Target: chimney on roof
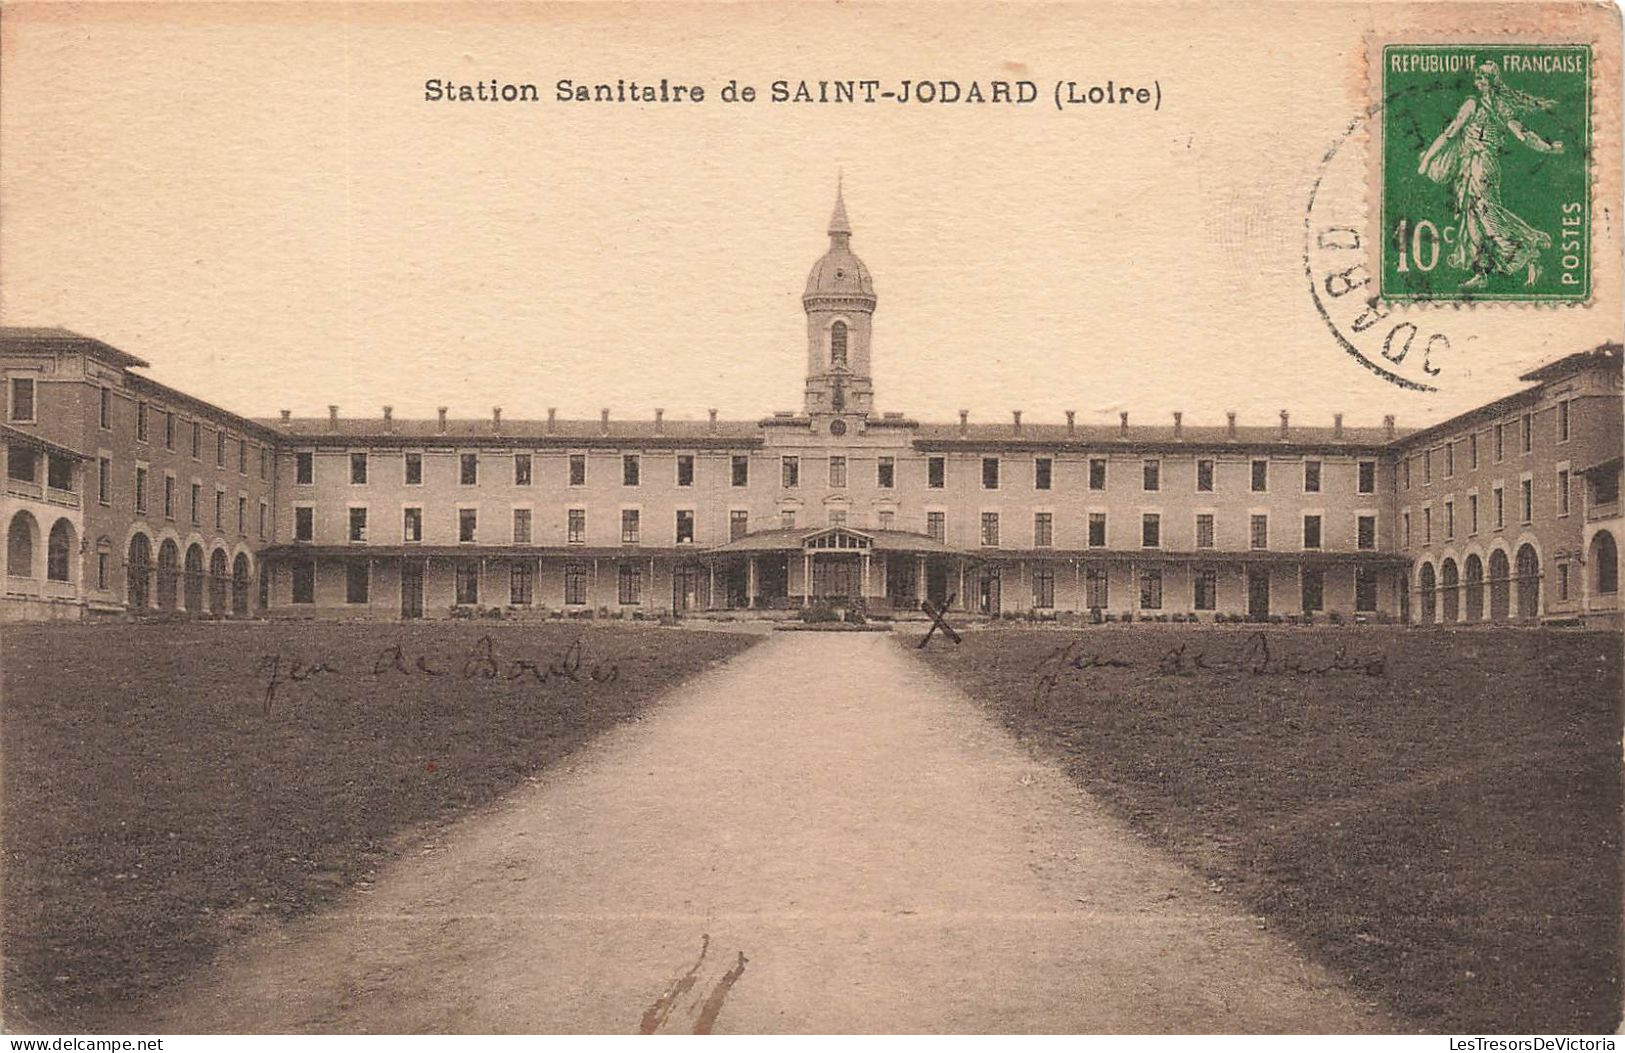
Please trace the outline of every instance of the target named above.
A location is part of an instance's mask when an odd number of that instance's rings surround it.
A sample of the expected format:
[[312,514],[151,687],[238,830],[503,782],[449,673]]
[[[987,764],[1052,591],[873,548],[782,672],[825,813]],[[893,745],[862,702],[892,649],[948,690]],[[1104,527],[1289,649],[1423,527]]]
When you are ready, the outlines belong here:
[[1237,414],[1234,410],[1226,412],[1227,422],[1227,434],[1228,438],[1234,440],[1237,436]]
[[1334,426],[1333,435],[1335,439],[1343,439],[1343,427],[1344,415],[1340,412],[1334,414]]
[[387,405],[382,408],[384,429],[387,433],[393,431],[392,422],[392,407]]
[[438,408],[437,412],[438,416],[438,431],[442,434],[446,433],[447,429],[447,416],[448,408],[443,406]]
[[557,410],[553,407],[549,407],[547,411],[547,421],[546,430],[548,434],[552,434],[555,430],[556,414]]
[[610,432],[610,410],[607,408],[601,409],[600,420],[600,428],[601,434],[607,436]]
[[334,431],[338,431],[338,406],[329,404],[329,420],[330,430]]
[[492,414],[492,430],[494,434],[500,432],[501,422],[501,407],[493,407]]
[[283,409],[280,411],[281,421],[284,424],[288,424],[291,419],[291,411],[288,409]]
[[655,434],[663,434],[663,408],[655,408]]
[[1120,411],[1120,435],[1127,438],[1129,426],[1129,415],[1127,411]]
[[1013,433],[1019,435],[1021,432],[1021,420],[1022,412],[1019,410],[1013,410]]
[[1067,433],[1069,437],[1074,436],[1076,428],[1075,423],[1075,411],[1068,409],[1065,413],[1067,424]]
[[1174,433],[1175,438],[1182,438],[1183,433],[1182,420],[1183,415],[1181,411],[1173,411]]
[[1288,437],[1289,427],[1289,412],[1284,409],[1280,411],[1280,436],[1283,440]]
[[1391,414],[1384,416],[1383,421],[1386,438],[1390,440],[1394,438],[1396,433],[1395,422],[1395,416]]
[[708,434],[716,434],[717,417],[718,410],[714,408],[708,409]]
[[968,419],[969,411],[962,408],[959,412],[959,433],[961,437],[968,435]]

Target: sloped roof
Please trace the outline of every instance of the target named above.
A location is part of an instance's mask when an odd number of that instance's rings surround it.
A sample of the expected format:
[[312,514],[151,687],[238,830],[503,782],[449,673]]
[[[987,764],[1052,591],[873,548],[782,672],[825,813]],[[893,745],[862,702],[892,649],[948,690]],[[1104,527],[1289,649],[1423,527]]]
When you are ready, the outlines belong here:
[[327,417],[293,418],[287,420],[260,418],[256,422],[293,438],[325,439],[361,438],[382,442],[418,441],[423,443],[480,440],[487,443],[516,440],[591,441],[640,440],[696,444],[711,441],[737,445],[760,442],[759,422],[743,420],[709,422],[704,420],[665,420],[657,427],[653,419],[610,420],[607,430],[600,419],[555,419],[551,424],[544,419],[503,418],[498,426],[489,418],[449,418],[443,431],[437,418],[395,418],[387,422],[381,417],[339,417],[336,424]]
[[96,339],[59,327],[0,327],[0,353],[15,353],[76,351],[87,354],[122,368],[147,367],[149,362]]

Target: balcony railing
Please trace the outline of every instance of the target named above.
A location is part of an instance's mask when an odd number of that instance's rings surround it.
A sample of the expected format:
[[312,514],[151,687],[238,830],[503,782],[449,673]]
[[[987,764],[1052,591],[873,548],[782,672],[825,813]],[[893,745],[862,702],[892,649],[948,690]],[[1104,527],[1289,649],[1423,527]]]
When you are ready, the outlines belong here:
[[1621,506],[1617,499],[1611,502],[1588,504],[1586,516],[1587,521],[1594,521],[1618,517],[1621,513]]

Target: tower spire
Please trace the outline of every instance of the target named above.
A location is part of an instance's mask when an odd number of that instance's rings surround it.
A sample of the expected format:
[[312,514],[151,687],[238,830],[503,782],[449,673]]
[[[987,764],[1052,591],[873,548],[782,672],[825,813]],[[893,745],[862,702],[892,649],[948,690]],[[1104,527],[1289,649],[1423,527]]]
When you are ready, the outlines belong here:
[[838,176],[837,195],[833,213],[829,222],[828,233],[833,239],[850,237],[851,231],[845,208],[843,191],[844,187],[844,174],[838,170]]

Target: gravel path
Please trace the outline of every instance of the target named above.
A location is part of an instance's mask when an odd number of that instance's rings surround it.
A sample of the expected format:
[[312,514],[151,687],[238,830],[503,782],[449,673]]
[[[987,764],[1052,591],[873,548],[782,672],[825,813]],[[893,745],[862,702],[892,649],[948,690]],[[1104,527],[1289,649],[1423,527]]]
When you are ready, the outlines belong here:
[[954,689],[881,634],[782,633],[676,691],[638,722],[614,730],[490,814],[463,824],[330,912],[245,943],[151,1023],[158,1031],[487,1032],[946,1032],[1345,1032],[1392,1026],[1222,895],[1135,837],[1051,765],[1033,758]]

